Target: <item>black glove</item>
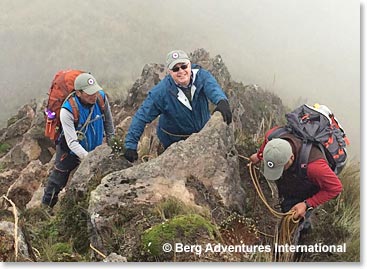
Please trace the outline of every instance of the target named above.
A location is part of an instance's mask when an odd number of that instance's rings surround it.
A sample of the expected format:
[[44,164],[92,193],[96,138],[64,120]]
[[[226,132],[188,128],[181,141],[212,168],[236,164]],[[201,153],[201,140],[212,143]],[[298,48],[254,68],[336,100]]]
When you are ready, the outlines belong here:
[[124,156],[128,161],[133,162],[137,160],[138,159],[138,155],[136,150],[132,149],[126,149],[125,154],[124,152]]
[[227,100],[224,99],[218,102],[217,106],[214,111],[219,111],[222,115],[225,122],[229,125],[232,121],[232,115],[229,104]]

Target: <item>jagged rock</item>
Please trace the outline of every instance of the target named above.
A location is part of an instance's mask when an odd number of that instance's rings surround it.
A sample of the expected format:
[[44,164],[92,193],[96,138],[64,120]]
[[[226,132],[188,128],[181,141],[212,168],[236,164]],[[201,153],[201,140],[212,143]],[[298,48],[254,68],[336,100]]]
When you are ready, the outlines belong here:
[[[0,221],[0,251],[0,261],[4,262],[9,261],[15,261],[14,242],[14,233],[15,227],[13,223],[6,221]],[[18,261],[30,261],[30,259],[27,245],[23,234],[19,228],[17,228],[18,238],[17,237],[18,247]]]
[[44,132],[45,132],[44,127],[45,129],[45,120],[44,109],[47,103],[47,99],[46,99],[37,104],[37,109],[36,114],[32,122],[31,128],[27,131],[26,135],[30,136],[29,137],[37,142],[39,146],[41,151],[40,153],[39,160],[44,164],[48,163],[52,158],[52,157],[55,152],[55,143],[49,139],[45,137]]
[[190,58],[192,63],[197,64],[201,66],[210,72],[216,79],[224,91],[229,87],[231,80],[231,76],[220,55],[215,56],[214,58],[210,58],[210,53],[205,50],[201,48],[196,50],[192,53],[190,53]]
[[16,181],[12,185],[8,191],[8,197],[20,208],[24,208],[31,199],[34,193],[39,187],[43,179],[46,177],[47,173],[43,167],[42,168],[42,163],[38,160],[33,160],[23,169],[20,175]]
[[27,133],[34,139],[36,139],[45,138],[44,134],[45,122],[45,118],[44,109],[47,103],[47,98],[37,103],[35,116],[34,116],[30,130]]
[[44,186],[41,184],[40,184],[36,191],[33,194],[31,199],[26,205],[26,209],[37,208],[41,207],[41,203],[44,192]]
[[22,148],[21,144],[18,144],[12,148],[5,156],[0,159],[0,163],[2,163],[2,166],[7,169],[15,169],[13,168],[19,169],[21,166],[20,170],[28,164],[29,160],[27,155],[22,149]]
[[22,150],[27,156],[29,160],[36,160],[40,158],[41,152],[42,151],[37,141],[31,138],[31,136],[25,134],[24,139],[22,142]]
[[[112,172],[132,166],[125,158],[121,157],[116,158],[111,155],[111,149],[107,144],[103,144],[88,154],[71,176],[65,189],[59,194],[59,200],[62,200],[67,192],[75,199],[79,201],[86,198],[87,194],[96,183],[96,181],[99,182],[102,177]],[[32,198],[26,206],[28,208],[35,208],[40,206],[45,184],[48,182],[45,179],[42,185],[42,182],[35,191]],[[54,158],[44,169],[47,176],[50,173],[53,166]]]
[[282,103],[281,99],[273,93],[267,92],[257,85],[250,85],[244,86],[238,83],[232,83],[231,88],[227,93],[233,113],[233,125],[236,130],[248,135],[264,134],[267,130],[276,125],[280,125],[284,120],[284,116],[286,112],[285,108]]
[[134,114],[142,103],[151,89],[163,79],[166,74],[164,65],[158,64],[146,64],[143,68],[143,70],[140,78],[136,80],[132,87],[128,91],[126,100],[122,106],[113,106],[112,111],[114,115],[114,121],[117,125],[128,117],[134,115]]
[[7,128],[7,132],[2,135],[4,136],[0,139],[3,141],[8,140],[6,139],[18,137],[22,135],[27,131],[28,131],[32,122],[32,118],[27,117],[23,117],[25,118],[20,119],[11,125]]
[[121,132],[126,133],[127,133],[127,132],[132,120],[132,117],[128,116],[130,117],[127,117],[116,126],[117,131],[118,130],[121,130]]
[[122,146],[124,144],[124,140],[127,133],[132,120],[132,117],[130,116],[128,116],[117,125],[115,127],[115,137],[120,140]]
[[[15,169],[25,174],[25,178],[30,178],[26,174],[30,173],[38,176],[31,178],[32,184],[29,185],[29,190],[27,190],[27,185],[22,186],[19,194],[26,193],[26,195],[21,199],[20,203],[23,207],[30,200],[36,190],[41,187],[42,178],[49,172],[50,165],[46,165],[43,169],[37,169],[37,173],[31,170],[27,171],[28,167],[33,167],[35,163],[31,164],[29,163],[37,159],[42,162],[36,165],[49,164],[53,153],[52,151],[54,144],[43,136],[43,127],[44,125],[42,113],[37,113],[36,116],[32,114],[34,122],[29,130],[23,135],[22,140],[12,147],[8,153],[0,159],[0,162],[5,170]],[[3,174],[3,182],[9,182],[5,185],[7,189],[18,177],[19,173],[15,176],[13,173],[7,174]],[[6,191],[1,187],[1,193]],[[22,198],[22,195],[18,196]]]
[[27,166],[30,161],[39,159],[40,155],[42,151],[36,140],[35,140],[29,135],[25,134],[21,142],[14,146],[5,156],[0,159],[0,162],[8,168],[13,168],[22,169]]
[[103,144],[97,147],[94,151],[90,152],[87,156],[81,163],[71,178],[67,187],[67,191],[72,191],[76,195],[78,199],[84,198],[88,192],[92,184],[96,184],[96,179],[99,184],[100,179],[106,175],[112,172],[131,167],[131,165],[126,159],[122,157],[118,158],[114,158],[111,154],[112,150],[107,144]]
[[48,176],[53,168],[54,166],[55,158],[56,156],[54,155],[50,162],[46,163],[47,164],[42,165],[45,175],[46,175],[40,183],[38,187],[34,192],[31,199],[27,204],[26,207],[27,209],[34,208],[39,208],[41,205],[42,197],[44,192],[44,188],[47,183],[48,177]]
[[115,253],[112,253],[110,254],[102,261],[107,262],[127,262],[127,261],[126,257],[124,257]]
[[36,106],[37,106],[35,100],[31,100],[33,101],[29,104],[24,105],[18,112],[17,115],[14,116],[8,120],[7,128],[5,128],[1,131],[2,135],[0,139],[0,143],[1,143],[8,139],[13,139],[21,136],[28,131],[35,116]]
[[0,183],[1,181],[0,188],[0,197],[2,194],[6,194],[8,189],[13,182],[18,178],[20,173],[18,170],[12,169],[0,173]]
[[[2,139],[7,143],[13,145],[9,152],[4,156],[0,160],[6,168],[13,168],[22,169],[32,160],[39,159],[44,164],[50,161],[54,152],[51,149],[55,147],[54,143],[52,142],[44,136],[44,113],[43,115],[44,102],[38,104],[34,101],[33,103],[26,105],[19,111],[17,115],[13,117],[16,121],[8,127],[8,128],[3,134]],[[13,127],[17,131],[12,131]]]
[[124,106],[133,107],[137,109],[146,97],[149,90],[163,79],[166,74],[164,73],[165,69],[164,65],[158,64],[146,64],[143,69],[141,76],[141,78],[137,80],[129,91],[127,99]]
[[[204,203],[200,204],[200,191],[195,189],[195,184],[188,184],[194,180],[197,186],[201,186],[201,190],[212,194],[212,198],[218,203],[231,210],[242,212],[244,205],[245,192],[241,185],[239,174],[237,152],[234,146],[234,138],[232,128],[224,123],[221,114],[217,111],[201,132],[190,136],[186,141],[181,141],[172,145],[160,156],[146,163],[136,165],[131,168],[112,173],[102,179],[101,184],[92,192],[88,209],[95,234],[99,235],[110,226],[110,222],[115,210],[124,210],[124,208],[138,208],[142,204],[151,206],[165,198],[173,196],[181,200],[186,204],[194,206],[208,206]],[[102,249],[101,238],[92,238],[94,245]]]
[[220,55],[211,58],[208,52],[203,49],[197,49],[190,56],[192,62],[200,65],[211,72],[227,95],[230,102],[233,115],[233,124],[235,130],[240,131],[250,136],[257,135],[260,131],[264,132],[264,128],[269,128],[273,126],[281,124],[284,119],[285,109],[280,98],[274,94],[264,90],[258,85],[245,85],[233,81],[229,72]]
[[34,117],[37,105],[36,100],[34,99],[32,99],[30,103],[25,105],[19,109],[17,114],[9,119],[7,123],[7,127],[9,127],[16,122],[21,119],[25,117],[32,118]]
[[[237,152],[234,146],[233,130],[255,139],[267,128],[283,119],[285,110],[280,99],[275,95],[262,89],[256,85],[245,86],[241,83],[234,82],[220,55],[211,58],[208,52],[203,49],[199,49],[190,54],[192,62],[198,64],[212,73],[229,98],[233,114],[233,123],[228,127],[224,124],[220,114],[216,113],[201,132],[173,145],[158,157],[146,163],[132,165],[121,156],[112,156],[109,148],[105,145],[90,153],[71,177],[66,188],[65,202],[68,194],[83,200],[82,207],[88,201],[90,192],[95,189],[92,193],[88,210],[91,215],[89,224],[92,234],[90,238],[94,245],[103,250],[103,244],[110,239],[107,232],[117,218],[119,227],[128,221],[131,229],[142,227],[149,228],[155,221],[145,221],[145,209],[150,210],[165,197],[174,196],[187,204],[201,209],[205,207],[211,209],[212,217],[218,224],[227,212],[234,210],[242,212],[246,199],[242,183],[239,179]],[[0,161],[0,170],[1,192],[5,194],[8,187],[19,177],[19,171],[32,169],[32,160],[40,160],[47,172],[53,165],[54,144],[44,137],[44,119],[43,110],[45,102],[36,105],[34,102],[23,107],[8,123],[9,128],[0,130],[0,142],[10,144],[12,148]],[[157,84],[166,74],[165,66],[161,64],[146,64],[143,69],[141,76],[130,89],[125,103],[115,104],[111,103],[114,121],[118,135],[126,133],[131,121],[131,117],[146,97],[149,90]],[[156,121],[146,127],[139,145],[139,156],[147,154],[154,157],[158,141],[155,133]],[[27,208],[37,207],[40,203],[44,185],[39,182],[29,185],[24,199],[14,195],[14,201],[22,207],[29,201],[29,193],[33,194],[32,200],[27,204]],[[117,255],[127,256],[137,249],[134,244],[139,242],[141,234],[127,234],[132,230],[127,229]],[[22,175],[23,180],[42,173],[31,170],[27,176]],[[86,213],[81,211],[72,211],[72,214],[80,216]]]

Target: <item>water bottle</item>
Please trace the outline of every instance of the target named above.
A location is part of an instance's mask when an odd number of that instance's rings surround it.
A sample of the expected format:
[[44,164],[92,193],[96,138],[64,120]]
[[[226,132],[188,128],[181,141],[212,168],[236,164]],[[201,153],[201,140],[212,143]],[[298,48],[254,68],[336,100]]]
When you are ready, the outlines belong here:
[[56,113],[46,108],[45,110],[45,114],[46,114],[48,120],[52,120],[56,118]]
[[54,131],[52,130],[56,128],[53,128],[53,126],[55,121],[54,121],[56,117],[56,113],[46,108],[44,111],[44,112],[47,117],[46,123],[45,134],[48,137],[54,137],[55,133],[55,129]]

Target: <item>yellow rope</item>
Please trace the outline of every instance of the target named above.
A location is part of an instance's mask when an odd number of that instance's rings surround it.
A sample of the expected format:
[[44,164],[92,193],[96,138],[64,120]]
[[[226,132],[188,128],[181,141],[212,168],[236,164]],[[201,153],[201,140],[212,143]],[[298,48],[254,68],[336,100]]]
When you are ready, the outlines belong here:
[[274,235],[271,235],[261,231],[257,231],[257,233],[259,233],[265,236],[274,238]]
[[101,256],[105,259],[107,256],[97,249],[90,243],[89,247]]
[[[248,166],[250,176],[256,191],[264,204],[273,215],[281,220],[279,229],[276,229],[274,237],[274,243],[277,243],[279,245],[292,244],[294,234],[298,226],[300,219],[294,219],[295,211],[291,210],[285,213],[282,213],[275,210],[269,205],[263,192],[262,191],[257,174],[256,174],[254,165],[251,161]],[[290,253],[281,257],[277,257],[279,262],[281,258],[284,261],[288,261],[294,256]],[[246,160],[251,160],[248,158],[240,155],[238,156]]]
[[14,241],[15,257],[15,261],[17,261],[18,257],[18,215],[17,211],[16,206],[12,200],[7,197],[8,196],[3,195],[2,198],[3,198],[9,202],[12,205],[14,218]]
[[239,154],[238,156],[248,161],[250,161],[250,158],[244,156]]
[[288,215],[293,214],[295,213],[293,212],[282,213],[275,210],[270,206],[266,200],[265,196],[262,191],[258,178],[254,170],[254,166],[251,162],[249,165],[249,173],[255,188],[260,198],[271,213],[276,217],[281,218]]

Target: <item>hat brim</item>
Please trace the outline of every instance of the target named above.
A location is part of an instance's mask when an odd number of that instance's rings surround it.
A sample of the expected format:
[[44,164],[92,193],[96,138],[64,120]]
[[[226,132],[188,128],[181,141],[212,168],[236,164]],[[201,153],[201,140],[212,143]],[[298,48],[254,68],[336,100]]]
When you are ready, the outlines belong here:
[[176,64],[181,63],[186,63],[186,64],[190,63],[190,60],[188,59],[176,59],[170,63],[168,67],[168,69],[169,69],[171,70]]
[[265,165],[264,168],[264,177],[268,180],[274,181],[279,179],[282,175],[284,170],[284,166],[280,166],[273,168],[269,168],[269,167]]
[[85,89],[83,89],[83,93],[84,92],[89,95],[92,95],[96,93],[101,90],[103,89],[96,83],[94,84],[89,86]]

